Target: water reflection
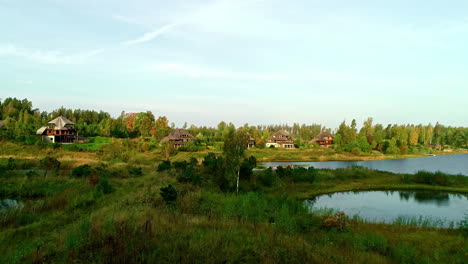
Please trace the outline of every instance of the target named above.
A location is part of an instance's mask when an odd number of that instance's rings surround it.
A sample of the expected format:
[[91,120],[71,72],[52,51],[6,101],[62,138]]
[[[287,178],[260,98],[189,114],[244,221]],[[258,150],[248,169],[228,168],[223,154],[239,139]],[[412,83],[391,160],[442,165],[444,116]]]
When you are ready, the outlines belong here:
[[468,176],[468,154],[462,154],[458,155],[446,155],[431,157],[394,160],[357,161],[335,161],[313,162],[267,162],[259,163],[259,167],[264,167],[291,166],[299,166],[308,167],[312,166],[319,169],[329,169],[346,168],[354,166],[360,166],[375,170],[386,171],[397,173],[415,173],[418,171],[423,170],[431,172],[441,171],[450,174],[460,174]]
[[456,223],[462,220],[465,213],[468,213],[468,196],[459,194],[451,194],[439,192],[427,191],[361,191],[359,192],[346,192],[321,195],[310,199],[306,203],[311,210],[332,209],[342,211],[351,216],[356,215],[369,221],[380,222],[392,222],[401,217],[407,217],[411,218],[418,217],[427,217],[441,222],[440,226],[448,226],[450,222]]

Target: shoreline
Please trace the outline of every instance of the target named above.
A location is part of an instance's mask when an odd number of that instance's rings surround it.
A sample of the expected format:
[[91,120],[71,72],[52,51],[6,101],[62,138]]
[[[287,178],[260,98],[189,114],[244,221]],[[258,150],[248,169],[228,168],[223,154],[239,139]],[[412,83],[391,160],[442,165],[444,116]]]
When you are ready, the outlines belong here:
[[[247,152],[247,154],[256,157],[258,162],[317,162],[340,161],[367,161],[390,160],[395,160],[408,159],[421,158],[432,157],[432,155],[439,156],[468,154],[468,151],[446,152],[437,153],[417,154],[391,155],[382,154],[380,155],[375,155],[357,156],[346,153],[334,153],[331,155],[325,155],[311,156],[309,159],[303,156],[297,157],[292,157],[280,156],[274,157],[274,155],[269,155],[261,156],[253,151],[251,152]],[[278,154],[284,154],[283,152]]]

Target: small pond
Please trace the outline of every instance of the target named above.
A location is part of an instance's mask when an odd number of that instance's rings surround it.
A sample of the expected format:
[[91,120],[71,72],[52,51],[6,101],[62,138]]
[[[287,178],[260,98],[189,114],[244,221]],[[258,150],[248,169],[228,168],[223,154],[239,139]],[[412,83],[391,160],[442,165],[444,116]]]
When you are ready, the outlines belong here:
[[8,208],[15,207],[19,207],[23,204],[17,200],[11,199],[0,199],[0,211]]
[[313,162],[264,162],[259,164],[259,167],[267,167],[288,166],[288,165],[295,166],[301,166],[308,167],[312,166],[319,169],[330,169],[345,168],[355,166],[360,166],[375,170],[386,171],[396,173],[415,173],[421,170],[432,172],[441,171],[450,174],[462,174],[468,177],[468,154],[460,154],[458,155],[448,155],[434,156],[422,158],[417,158],[393,160],[360,161],[335,161]]
[[464,214],[468,214],[468,196],[459,194],[451,194],[439,192],[421,191],[363,191],[359,192],[342,192],[317,196],[305,202],[311,210],[329,209],[333,209],[337,211],[342,211],[351,217],[356,215],[365,220],[373,222],[379,222],[392,223],[401,220],[417,220],[418,224],[423,224],[419,219],[426,220],[430,220],[430,225],[440,227],[448,227],[453,222],[456,227],[458,222],[464,219]]

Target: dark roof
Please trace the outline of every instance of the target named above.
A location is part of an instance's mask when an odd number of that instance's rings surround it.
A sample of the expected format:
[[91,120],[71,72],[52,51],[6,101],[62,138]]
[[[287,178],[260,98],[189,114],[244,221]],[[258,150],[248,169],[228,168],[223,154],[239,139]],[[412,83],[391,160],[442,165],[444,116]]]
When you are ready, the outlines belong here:
[[193,139],[194,137],[194,136],[184,129],[176,129],[176,130],[172,132],[167,136],[162,139],[161,142],[169,141],[173,140],[186,139]]
[[276,132],[271,136],[290,136],[290,132],[289,134],[288,132],[283,130],[280,130]]
[[315,137],[310,141],[309,140],[309,144],[312,144],[318,141],[322,141],[327,140],[324,138],[328,137],[332,137],[333,140],[334,136],[331,133],[327,132],[321,132],[320,134]]

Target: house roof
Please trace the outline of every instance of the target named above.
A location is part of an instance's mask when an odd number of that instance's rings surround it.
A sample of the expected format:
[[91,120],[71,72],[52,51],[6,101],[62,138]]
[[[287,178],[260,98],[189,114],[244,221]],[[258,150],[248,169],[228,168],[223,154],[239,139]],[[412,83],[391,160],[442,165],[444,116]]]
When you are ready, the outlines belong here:
[[331,133],[327,132],[322,132],[320,133],[310,141],[309,140],[309,144],[312,144],[318,141],[322,141],[327,139],[324,138],[330,137],[334,138],[334,137]]
[[280,130],[276,132],[271,136],[290,136],[290,132],[289,134],[288,132],[283,130]]
[[167,136],[162,139],[161,142],[169,141],[173,140],[184,139],[193,139],[194,137],[194,136],[184,129],[176,129],[176,130],[172,132]]
[[47,128],[47,126],[45,126],[41,127],[41,128],[37,130],[36,134],[38,135],[42,135]]
[[2,121],[0,121],[0,127],[3,127],[5,125],[6,121],[4,120]]
[[281,130],[280,130],[276,132],[267,139],[267,142],[270,143],[286,144],[293,143],[293,139],[291,135],[287,131]]
[[57,130],[62,130],[67,125],[72,125],[76,124],[65,117],[61,116],[58,117],[47,123],[50,125],[55,125],[54,129]]

